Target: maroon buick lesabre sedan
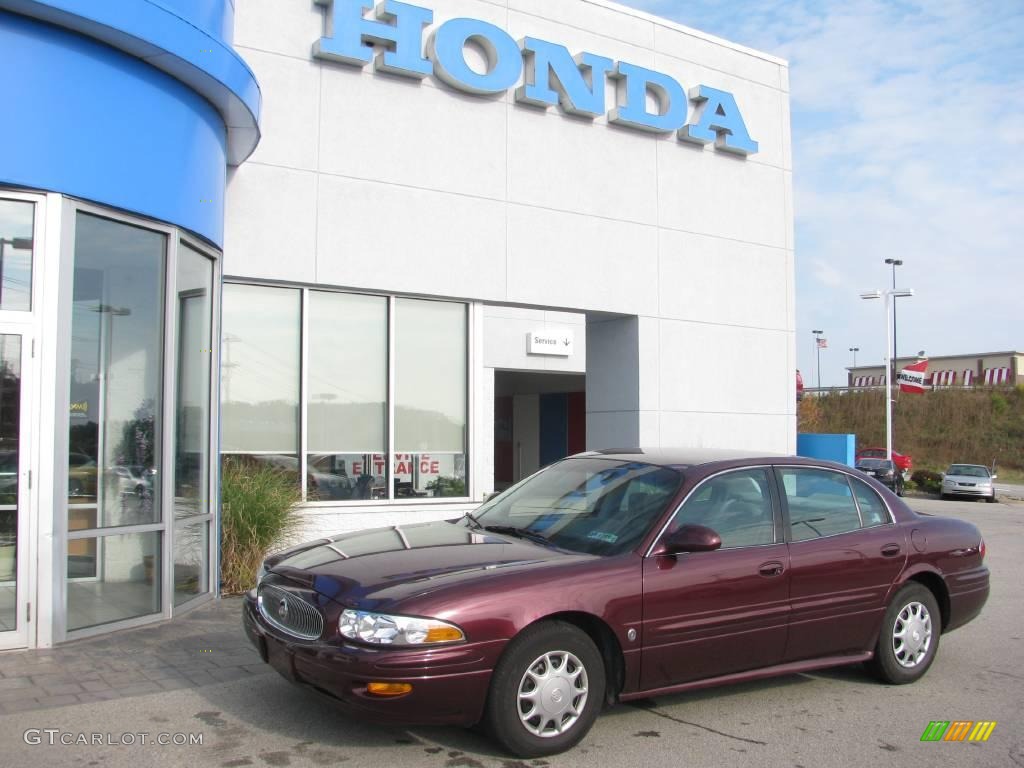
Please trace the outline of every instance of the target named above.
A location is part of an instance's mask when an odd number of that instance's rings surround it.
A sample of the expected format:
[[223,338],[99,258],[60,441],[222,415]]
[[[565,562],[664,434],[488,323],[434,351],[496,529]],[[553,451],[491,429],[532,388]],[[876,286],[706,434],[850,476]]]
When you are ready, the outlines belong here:
[[584,453],[551,465],[457,520],[363,531],[315,541],[270,557],[244,607],[244,626],[263,658],[287,678],[327,693],[350,712],[382,723],[483,725],[510,753],[529,758],[564,751],[584,738],[602,708],[620,701],[863,661],[883,682],[910,683],[924,675],[936,656],[940,635],[977,617],[990,593],[984,543],[977,528],[966,522],[917,514],[878,482],[843,465],[791,457],[633,450]]

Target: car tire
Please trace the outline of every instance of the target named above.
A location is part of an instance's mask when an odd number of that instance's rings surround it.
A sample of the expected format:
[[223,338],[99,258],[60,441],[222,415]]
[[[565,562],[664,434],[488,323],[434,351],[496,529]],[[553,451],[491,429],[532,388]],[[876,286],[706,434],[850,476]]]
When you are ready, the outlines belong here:
[[509,643],[493,672],[483,724],[490,736],[509,752],[520,758],[535,758],[559,753],[574,747],[589,731],[603,706],[606,676],[602,656],[589,636],[577,627],[562,621],[544,621],[525,629]]
[[940,493],[940,499],[945,501],[949,499],[949,495],[945,493]]
[[899,589],[891,601],[885,613],[873,657],[867,664],[874,675],[886,683],[898,685],[914,682],[925,674],[936,656],[941,630],[941,616],[936,598],[930,590],[917,582],[909,582]]
[[996,495],[994,491],[993,491],[992,495],[986,498],[986,502],[989,503],[995,503],[996,501]]

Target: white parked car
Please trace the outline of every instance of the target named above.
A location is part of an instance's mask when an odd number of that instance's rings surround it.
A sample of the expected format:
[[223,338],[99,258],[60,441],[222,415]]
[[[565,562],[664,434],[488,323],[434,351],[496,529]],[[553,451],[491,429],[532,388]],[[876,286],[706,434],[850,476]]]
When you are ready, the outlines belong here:
[[993,481],[997,478],[986,466],[969,464],[952,464],[943,475],[941,490],[941,498],[946,499],[959,496],[975,498],[983,498],[989,503],[994,503],[996,499]]

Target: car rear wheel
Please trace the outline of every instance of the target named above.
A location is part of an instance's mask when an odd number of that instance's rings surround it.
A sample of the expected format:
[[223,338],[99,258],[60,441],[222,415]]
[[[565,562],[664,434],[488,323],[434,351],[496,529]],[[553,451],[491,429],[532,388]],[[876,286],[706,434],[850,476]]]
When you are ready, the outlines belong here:
[[605,671],[602,657],[589,637],[574,625],[558,621],[547,621],[529,627],[509,643],[493,674],[484,721],[485,728],[495,740],[511,753],[522,758],[534,758],[559,753],[577,745],[591,728],[602,706],[605,689]]
[[904,684],[913,682],[923,676],[933,661],[937,652],[941,627],[941,617],[936,599],[930,590],[918,583],[912,582],[903,586],[895,595],[886,611],[873,658],[868,665],[872,672],[883,681],[892,684]]

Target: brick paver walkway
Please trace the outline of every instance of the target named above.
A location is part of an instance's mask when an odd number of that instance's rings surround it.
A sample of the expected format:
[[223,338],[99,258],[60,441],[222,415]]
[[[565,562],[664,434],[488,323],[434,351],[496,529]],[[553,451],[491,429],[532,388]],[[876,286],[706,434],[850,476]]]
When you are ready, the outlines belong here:
[[120,698],[182,688],[191,688],[270,673],[269,667],[263,663],[245,636],[241,624],[241,598],[225,598],[210,603],[172,620],[158,624],[64,644],[52,649],[0,653],[0,714]]

